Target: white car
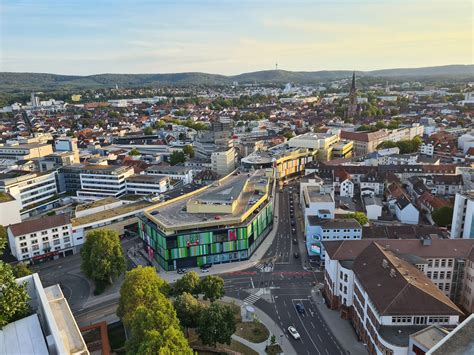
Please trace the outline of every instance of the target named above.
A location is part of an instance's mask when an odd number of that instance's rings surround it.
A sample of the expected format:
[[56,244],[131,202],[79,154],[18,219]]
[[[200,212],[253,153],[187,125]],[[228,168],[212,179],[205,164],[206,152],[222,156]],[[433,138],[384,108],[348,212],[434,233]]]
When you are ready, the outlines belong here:
[[210,271],[206,268],[201,268],[201,272],[203,273],[207,273]]
[[295,328],[296,327],[290,326],[289,325],[288,330],[289,332],[292,337],[296,340],[300,339],[300,335]]

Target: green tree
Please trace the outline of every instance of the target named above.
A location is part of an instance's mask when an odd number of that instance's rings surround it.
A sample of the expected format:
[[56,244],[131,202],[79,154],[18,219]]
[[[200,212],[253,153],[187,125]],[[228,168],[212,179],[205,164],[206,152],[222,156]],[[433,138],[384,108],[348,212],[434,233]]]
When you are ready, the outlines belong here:
[[160,129],[165,128],[167,124],[166,123],[166,122],[162,120],[159,120],[155,122],[155,127],[156,129]]
[[195,157],[194,156],[194,149],[192,145],[188,144],[183,147],[183,150],[184,154],[185,154],[191,158]]
[[362,212],[356,212],[352,213],[349,213],[344,215],[344,218],[353,219],[354,219],[358,222],[363,226],[367,224],[369,221],[368,217]]
[[22,262],[12,265],[12,271],[14,275],[15,278],[19,278],[33,274],[31,273],[33,272],[29,269],[28,265]]
[[216,346],[217,343],[231,344],[231,335],[236,331],[236,322],[233,310],[230,306],[217,303],[213,303],[206,309],[201,312],[198,323],[197,332],[203,344],[207,345]]
[[152,135],[153,133],[153,128],[151,127],[146,127],[144,130],[144,134],[147,135]]
[[451,224],[452,222],[453,212],[453,208],[448,206],[447,206],[439,208],[434,211],[433,211],[431,215],[434,222],[440,227],[445,227]]
[[1,224],[0,226],[0,254],[2,254],[7,244],[7,242],[8,238],[6,229]]
[[126,273],[125,278],[120,290],[120,296],[119,305],[117,311],[117,315],[123,320],[124,324],[128,324],[130,321],[136,309],[141,306],[146,308],[151,306],[162,294],[167,295],[169,291],[169,284],[157,275],[156,270],[152,267],[145,267],[139,266]]
[[170,156],[170,164],[173,165],[174,165],[185,162],[186,158],[184,153],[185,152],[176,150],[177,151],[173,151]]
[[141,305],[137,309],[133,310],[132,317],[128,323],[124,324],[130,329],[131,335],[130,339],[126,342],[126,349],[128,354],[161,354],[165,355],[180,354],[194,354],[188,343],[182,331],[175,311],[172,304],[162,293],[158,293],[151,304],[147,305]]
[[29,313],[30,309],[28,303],[29,297],[26,291],[26,284],[17,284],[11,266],[0,261],[0,285],[2,286],[0,296],[0,329],[1,329],[10,322],[23,318]]
[[195,296],[199,295],[200,289],[200,283],[201,281],[199,275],[195,272],[188,272],[180,279],[176,281],[174,288],[174,292],[177,296],[185,292],[189,293]]
[[81,251],[82,263],[81,267],[86,276],[92,279],[96,284],[96,291],[99,292],[108,284],[112,284],[113,280],[125,271],[126,267],[125,259],[118,234],[111,230],[102,229],[90,232],[86,235],[86,239]]
[[130,150],[128,154],[130,156],[140,156],[141,154],[137,148],[134,148]]
[[220,276],[209,275],[204,278],[200,283],[200,290],[204,295],[205,300],[209,299],[212,302],[223,297],[225,293],[224,286],[224,281]]
[[201,312],[205,306],[189,293],[185,292],[178,296],[177,295],[174,305],[178,319],[179,319],[182,326],[187,330],[190,328],[194,328],[198,326],[199,317]]

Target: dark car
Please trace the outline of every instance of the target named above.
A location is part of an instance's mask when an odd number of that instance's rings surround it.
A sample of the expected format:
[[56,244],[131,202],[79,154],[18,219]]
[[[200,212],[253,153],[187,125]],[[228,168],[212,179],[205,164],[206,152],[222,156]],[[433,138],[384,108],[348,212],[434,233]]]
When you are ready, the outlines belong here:
[[295,307],[298,312],[298,313],[303,314],[305,314],[305,309],[302,303],[297,303],[295,306]]
[[297,239],[295,238],[293,238],[293,244],[297,244]]
[[294,252],[294,258],[297,258],[295,259],[299,258],[299,256],[298,252]]
[[291,225],[294,226],[295,226],[295,221],[293,220],[291,220]]

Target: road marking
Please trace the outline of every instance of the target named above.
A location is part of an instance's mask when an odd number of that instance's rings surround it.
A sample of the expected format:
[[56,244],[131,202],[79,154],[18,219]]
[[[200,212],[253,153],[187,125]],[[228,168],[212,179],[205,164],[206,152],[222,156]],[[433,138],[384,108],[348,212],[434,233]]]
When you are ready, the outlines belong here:
[[316,329],[316,328],[312,321],[310,323],[313,328]]
[[300,322],[309,338],[314,347],[318,353],[320,355],[321,355],[321,353],[318,348],[314,342],[312,338],[311,333],[309,333],[302,320],[299,313],[297,311],[298,320],[299,318]]
[[323,342],[322,339],[318,333],[317,335],[321,343]]
[[330,355],[328,349],[327,351],[327,347],[325,350],[327,354],[328,355]]
[[253,279],[254,278],[250,277],[250,281],[251,281],[252,288],[255,288],[254,284]]

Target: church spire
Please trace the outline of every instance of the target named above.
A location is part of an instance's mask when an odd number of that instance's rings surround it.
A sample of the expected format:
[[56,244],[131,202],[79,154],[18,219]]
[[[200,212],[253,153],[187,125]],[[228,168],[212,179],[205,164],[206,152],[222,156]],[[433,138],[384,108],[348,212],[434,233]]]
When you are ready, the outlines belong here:
[[355,80],[355,71],[353,71],[352,79],[351,90],[349,91],[354,92],[356,91]]

